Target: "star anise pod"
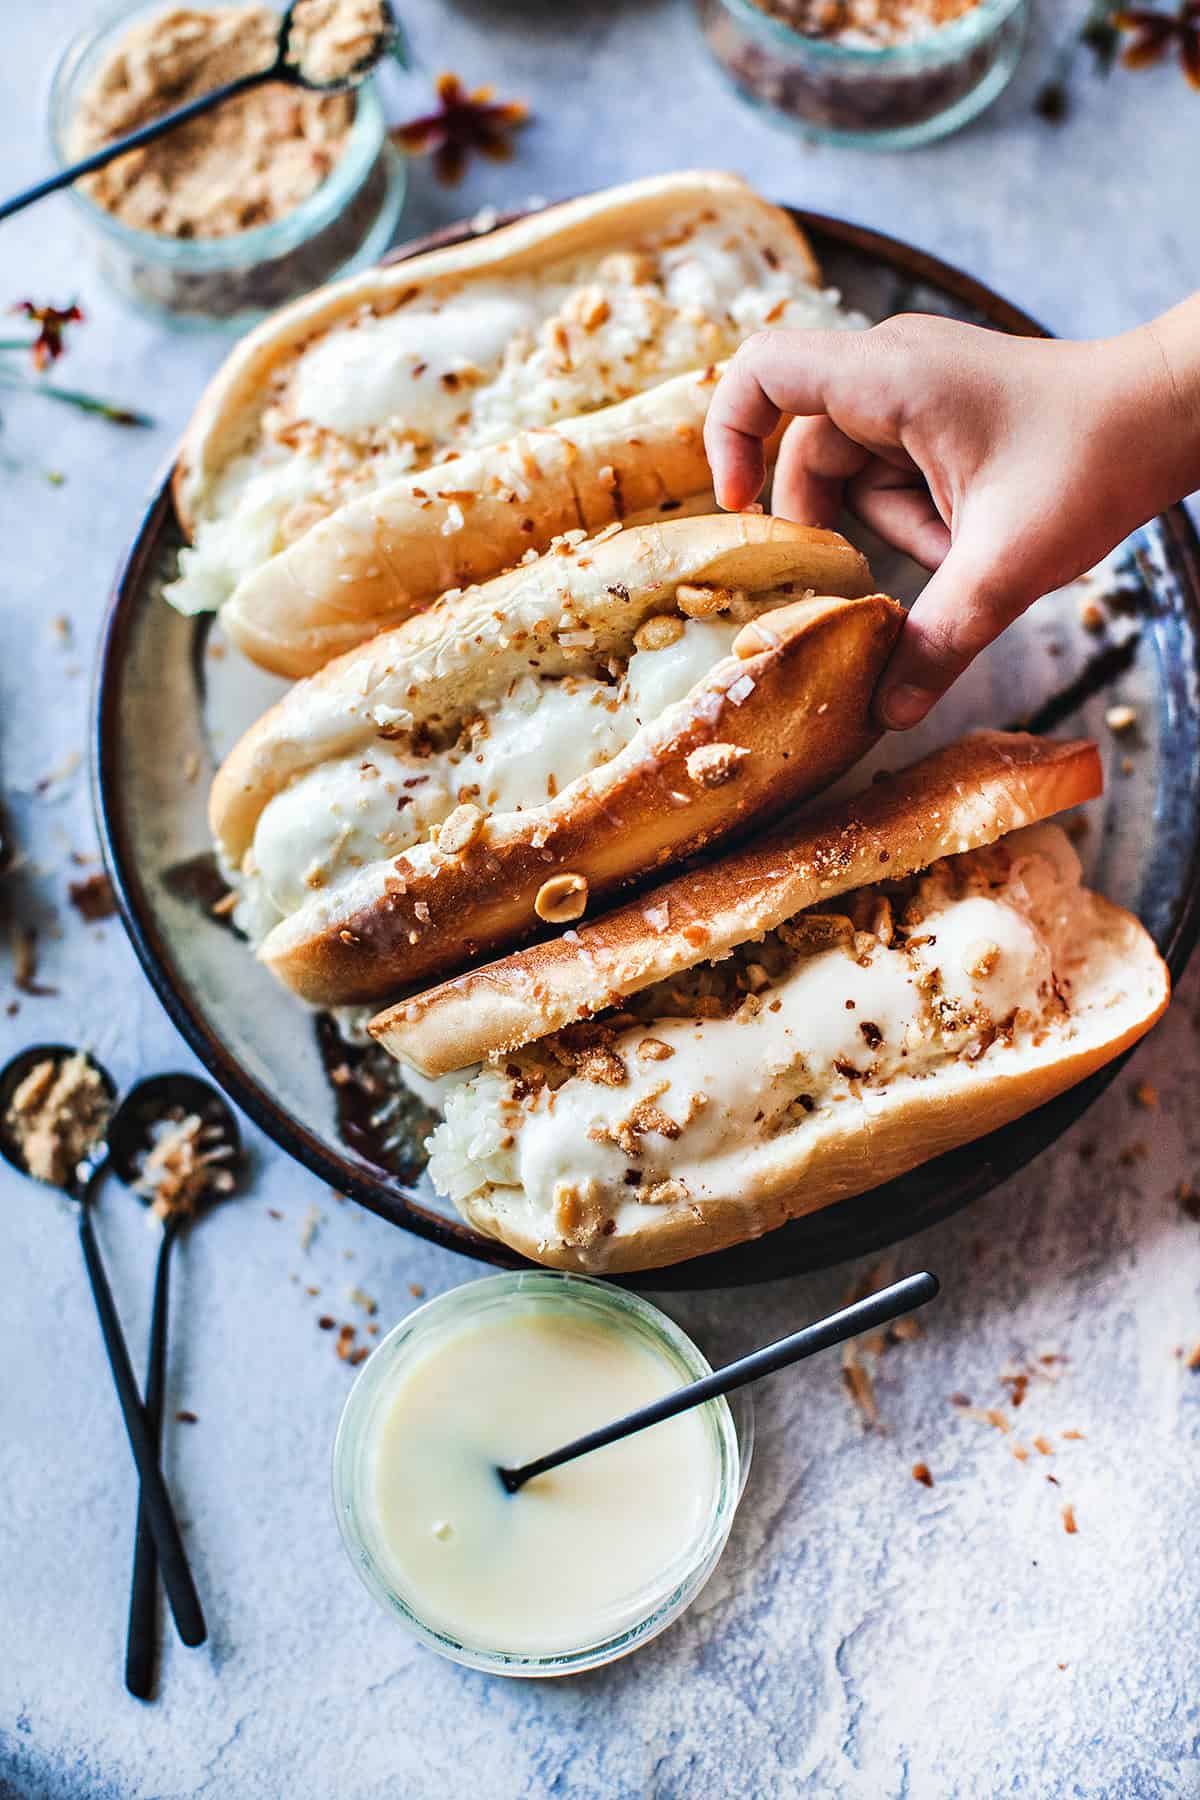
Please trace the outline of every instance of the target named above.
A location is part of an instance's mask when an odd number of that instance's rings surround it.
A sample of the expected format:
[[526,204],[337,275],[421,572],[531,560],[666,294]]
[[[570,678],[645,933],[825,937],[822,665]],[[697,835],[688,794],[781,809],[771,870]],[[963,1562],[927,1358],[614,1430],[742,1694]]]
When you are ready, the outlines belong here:
[[1185,76],[1193,87],[1200,90],[1200,0],[1183,0],[1174,13],[1151,7],[1122,8],[1115,13],[1113,23],[1118,31],[1130,35],[1131,40],[1121,52],[1121,62],[1126,67],[1136,69],[1156,64],[1168,51],[1177,50]]
[[494,161],[508,160],[514,154],[510,134],[525,124],[530,116],[528,106],[522,101],[495,101],[493,86],[484,86],[469,92],[454,73],[445,72],[436,79],[438,109],[392,129],[391,140],[409,154],[431,153],[437,179],[451,185],[460,180],[474,151]]
[[65,351],[64,332],[66,325],[83,321],[85,315],[76,303],[62,310],[50,305],[39,306],[28,299],[13,306],[13,312],[26,317],[38,325],[38,334],[30,346],[35,368],[40,372],[58,359]]

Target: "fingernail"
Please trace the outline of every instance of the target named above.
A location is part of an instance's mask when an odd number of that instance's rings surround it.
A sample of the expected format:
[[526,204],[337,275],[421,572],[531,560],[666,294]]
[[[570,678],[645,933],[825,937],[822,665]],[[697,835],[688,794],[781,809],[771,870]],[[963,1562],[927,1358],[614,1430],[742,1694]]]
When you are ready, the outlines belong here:
[[880,711],[884,724],[891,730],[906,730],[916,725],[925,716],[935,697],[926,690],[909,684],[898,684],[881,701]]

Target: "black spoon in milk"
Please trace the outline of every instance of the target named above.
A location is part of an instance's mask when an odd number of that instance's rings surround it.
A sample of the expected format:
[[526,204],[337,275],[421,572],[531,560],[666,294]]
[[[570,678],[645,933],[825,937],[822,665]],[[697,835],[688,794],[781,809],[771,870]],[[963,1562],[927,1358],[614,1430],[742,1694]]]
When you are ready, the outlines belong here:
[[346,92],[360,85],[385,55],[401,42],[398,26],[386,1],[381,6],[382,26],[365,55],[348,71],[334,79],[320,80],[304,72],[303,57],[293,54],[294,15],[300,0],[292,0],[281,16],[274,60],[262,69],[247,73],[156,118],[0,204],[0,221],[46,196],[103,167],[120,156],[145,145],[230,100],[267,83],[280,82],[322,93]]
[[[161,1455],[167,1351],[170,1255],[181,1230],[203,1210],[234,1192],[243,1162],[239,1127],[233,1112],[213,1085],[188,1073],[168,1073],[144,1079],[124,1098],[109,1127],[108,1140],[112,1169],[163,1221],[155,1278],[144,1406],[157,1454]],[[139,1497],[128,1624],[125,1676],[127,1691],[144,1700],[152,1695],[157,1654],[157,1552],[144,1492]]]
[[[170,1498],[161,1472],[154,1436],[142,1402],[92,1224],[91,1202],[109,1165],[108,1133],[116,1087],[100,1063],[71,1046],[51,1044],[34,1046],[19,1054],[0,1070],[0,1154],[22,1174],[56,1188],[76,1205],[80,1242],[110,1364],[171,1609],[182,1641],[191,1647],[205,1642],[206,1626]],[[78,1147],[80,1155],[52,1174],[36,1175],[31,1170],[21,1126],[20,1091],[47,1063],[57,1074],[76,1057],[92,1072],[105,1101]]]
[[941,1285],[932,1273],[923,1272],[907,1277],[800,1330],[672,1392],[642,1408],[515,1469],[499,1467],[496,1472],[507,1493],[515,1495],[527,1481],[575,1459],[666,1420],[860,1334],[877,1328],[935,1298]]

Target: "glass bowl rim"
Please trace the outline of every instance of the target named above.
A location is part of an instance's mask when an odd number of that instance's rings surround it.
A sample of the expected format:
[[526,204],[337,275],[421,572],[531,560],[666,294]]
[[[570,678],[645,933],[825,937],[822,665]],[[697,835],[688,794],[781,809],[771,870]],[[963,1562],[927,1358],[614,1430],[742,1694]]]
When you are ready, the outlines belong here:
[[512,1677],[557,1676],[580,1673],[621,1657],[651,1640],[693,1602],[720,1560],[741,1499],[752,1459],[754,1438],[753,1406],[748,1389],[711,1401],[719,1459],[717,1504],[690,1557],[669,1586],[655,1588],[653,1601],[622,1628],[579,1648],[545,1653],[483,1648],[463,1642],[425,1621],[384,1575],[352,1516],[352,1454],[359,1449],[371,1414],[365,1410],[388,1362],[380,1353],[398,1347],[426,1330],[436,1315],[477,1305],[481,1314],[510,1295],[557,1296],[584,1293],[586,1306],[617,1316],[631,1317],[683,1370],[689,1381],[712,1371],[707,1358],[684,1329],[641,1294],[586,1275],[543,1269],[508,1270],[455,1285],[406,1314],[374,1348],[345,1399],[334,1441],[331,1470],[333,1507],[344,1550],[364,1586],[393,1619],[430,1649],[464,1666]]
[[[218,272],[272,261],[307,243],[333,222],[364,183],[387,144],[385,113],[376,82],[370,77],[354,90],[355,114],[343,152],[322,182],[300,204],[269,223],[219,237],[182,239],[129,226],[91,199],[76,183],[66,190],[70,201],[91,224],[138,257],[194,273]],[[117,0],[71,36],[53,61],[45,87],[46,138],[56,170],[70,162],[64,139],[72,84],[89,54],[101,50],[126,22],[154,11],[160,0]],[[170,12],[169,0],[161,0],[162,13]],[[406,180],[406,166],[401,158],[400,177]],[[214,0],[217,6],[227,5],[229,0]]]
[[716,7],[734,17],[752,32],[817,62],[838,63],[870,70],[912,66],[922,62],[947,60],[955,54],[964,54],[998,30],[1014,12],[1028,5],[1028,0],[977,0],[977,4],[960,18],[941,25],[915,41],[878,46],[844,45],[834,40],[811,37],[761,9],[750,0],[712,0]]

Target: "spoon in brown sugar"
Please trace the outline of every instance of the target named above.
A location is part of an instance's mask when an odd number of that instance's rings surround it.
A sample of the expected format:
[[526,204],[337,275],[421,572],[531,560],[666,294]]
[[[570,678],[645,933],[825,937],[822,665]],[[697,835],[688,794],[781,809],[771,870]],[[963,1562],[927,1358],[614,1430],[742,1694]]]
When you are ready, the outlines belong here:
[[381,27],[368,50],[353,66],[333,79],[320,79],[313,70],[306,74],[294,16],[304,0],[291,0],[280,20],[274,60],[262,69],[247,73],[156,118],[0,204],[0,221],[104,166],[128,152],[152,142],[231,99],[271,82],[285,83],[311,91],[329,94],[350,91],[361,84],[387,53],[401,52],[402,38],[388,0],[380,0]]
[[[155,1440],[141,1399],[92,1223],[91,1202],[109,1165],[107,1134],[113,1121],[115,1085],[99,1062],[68,1045],[36,1045],[19,1054],[0,1070],[0,1154],[22,1174],[59,1190],[77,1205],[79,1237],[112,1372],[171,1609],[182,1641],[191,1647],[205,1642],[206,1626],[169,1494],[160,1469]],[[60,1128],[52,1129],[57,1104]]]
[[[156,1269],[144,1407],[157,1454],[161,1456],[167,1349],[170,1254],[181,1229],[201,1211],[234,1193],[243,1162],[238,1121],[218,1091],[208,1082],[186,1073],[170,1073],[143,1079],[123,1100],[109,1127],[108,1140],[112,1169],[163,1221]],[[144,1493],[139,1497],[127,1639],[125,1678],[128,1692],[144,1700],[152,1695],[157,1651],[157,1551]]]

